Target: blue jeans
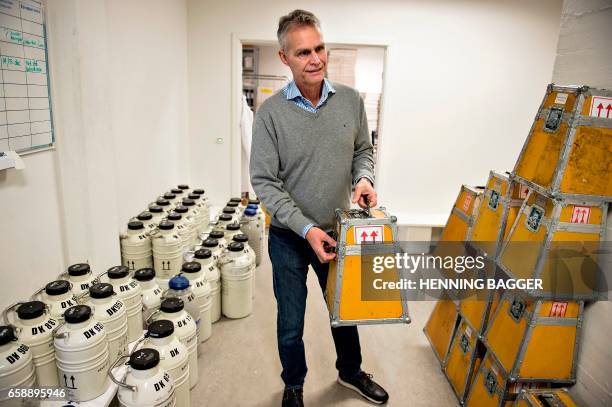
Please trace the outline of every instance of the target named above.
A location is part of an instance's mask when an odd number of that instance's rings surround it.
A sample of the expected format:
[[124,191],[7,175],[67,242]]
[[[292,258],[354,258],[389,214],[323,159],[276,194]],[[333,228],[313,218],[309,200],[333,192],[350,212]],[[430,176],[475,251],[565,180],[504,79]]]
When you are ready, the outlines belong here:
[[[309,264],[313,267],[322,290],[325,292],[327,280],[329,265],[320,263],[314,252],[307,241],[290,230],[271,226],[269,234],[269,243],[268,250],[272,264],[274,293],[277,301],[277,337],[279,354],[283,369],[281,376],[287,388],[299,388],[303,386],[307,370],[304,348],[303,333],[307,291],[306,281]],[[337,356],[336,367],[343,379],[352,378],[360,372],[361,354],[358,332],[356,326],[331,328]]]

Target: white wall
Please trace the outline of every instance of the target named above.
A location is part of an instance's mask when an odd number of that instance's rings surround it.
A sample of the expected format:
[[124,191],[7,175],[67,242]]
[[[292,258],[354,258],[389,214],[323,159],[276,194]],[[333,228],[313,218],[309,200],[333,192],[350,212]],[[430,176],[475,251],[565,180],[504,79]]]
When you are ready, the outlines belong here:
[[13,170],[0,173],[0,222],[2,226],[0,274],[4,279],[0,289],[0,307],[24,298],[74,262],[88,260],[97,273],[120,262],[118,234],[128,217],[139,213],[155,196],[181,181],[189,182],[189,140],[187,136],[187,52],[186,5],[185,1],[143,0],[47,0],[47,26],[52,92],[57,149],[25,156],[26,169],[20,172]]
[[[381,202],[394,211],[413,215],[439,214],[440,222],[444,221],[461,183],[483,184],[490,169],[511,169],[527,133],[546,86],[550,82],[558,35],[561,1],[401,1],[312,1],[307,4],[296,1],[276,1],[240,2],[236,0],[206,1],[188,0],[189,65],[197,68],[189,72],[189,101],[193,180],[210,186],[213,201],[222,202],[231,194],[232,168],[232,149],[240,149],[229,137],[236,125],[230,120],[232,55],[228,46],[234,33],[252,40],[274,40],[279,17],[295,8],[307,7],[321,18],[326,41],[332,43],[389,43],[385,70],[383,134],[377,184]],[[215,144],[216,137],[223,137],[223,144]],[[237,98],[240,89],[233,89]],[[233,181],[239,185],[239,176]]]
[[259,49],[259,74],[285,76],[291,80],[292,78],[291,70],[280,61],[278,54],[279,49],[278,45],[256,45]]
[[355,67],[355,88],[364,93],[381,93],[383,86],[383,76],[385,53],[385,49],[381,47],[359,47]]
[[[612,48],[609,43],[612,36],[612,0],[564,0],[558,47],[553,73],[553,82],[561,84],[573,84],[612,89]],[[612,356],[609,335],[612,330],[612,301],[601,301],[586,306],[577,372],[577,383],[569,390],[580,406],[601,407],[612,405]],[[608,215],[607,240],[612,242],[612,214]],[[607,294],[612,297],[612,290]]]

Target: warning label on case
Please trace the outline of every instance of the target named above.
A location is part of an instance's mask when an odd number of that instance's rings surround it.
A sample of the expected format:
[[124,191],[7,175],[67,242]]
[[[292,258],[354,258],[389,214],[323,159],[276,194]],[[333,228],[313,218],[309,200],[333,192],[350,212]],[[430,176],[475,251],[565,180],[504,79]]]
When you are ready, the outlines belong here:
[[605,118],[609,119],[612,118],[612,98],[606,97],[593,96],[590,109],[590,117]]
[[384,242],[384,227],[381,225],[372,225],[368,226],[354,226],[354,237],[356,244],[367,243]]
[[566,302],[553,302],[549,315],[549,317],[565,317],[567,309],[568,303]]
[[590,207],[582,206],[574,206],[572,212],[572,214],[570,222],[573,223],[587,224],[589,220],[591,209]]

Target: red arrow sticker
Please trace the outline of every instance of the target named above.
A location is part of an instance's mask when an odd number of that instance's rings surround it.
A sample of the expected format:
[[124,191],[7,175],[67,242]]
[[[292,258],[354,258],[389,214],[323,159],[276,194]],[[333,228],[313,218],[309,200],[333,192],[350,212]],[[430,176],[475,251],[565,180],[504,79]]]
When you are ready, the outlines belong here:
[[549,317],[565,317],[567,309],[568,303],[566,302],[553,302],[551,309],[549,313]]
[[572,212],[571,220],[570,221],[571,223],[588,224],[589,222],[590,215],[591,211],[591,207],[581,206],[574,206]]
[[612,98],[608,97],[593,96],[592,98],[590,110],[590,116],[599,118],[612,119],[612,114],[611,112],[612,108]]
[[354,226],[354,232],[355,244],[382,242],[383,242],[384,238],[383,234],[384,232],[384,227],[381,225],[371,225],[369,226]]

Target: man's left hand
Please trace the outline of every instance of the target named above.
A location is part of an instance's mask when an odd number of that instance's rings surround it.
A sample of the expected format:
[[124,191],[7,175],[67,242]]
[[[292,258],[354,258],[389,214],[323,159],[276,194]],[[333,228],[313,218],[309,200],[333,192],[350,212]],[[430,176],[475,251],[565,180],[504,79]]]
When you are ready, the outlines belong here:
[[361,178],[355,186],[354,192],[352,198],[352,203],[357,203],[360,207],[365,209],[367,205],[365,204],[364,196],[367,196],[369,203],[369,207],[375,207],[377,204],[377,194],[369,180],[366,178]]

